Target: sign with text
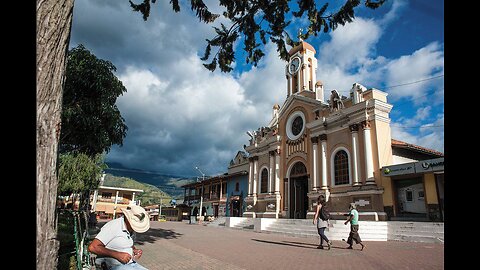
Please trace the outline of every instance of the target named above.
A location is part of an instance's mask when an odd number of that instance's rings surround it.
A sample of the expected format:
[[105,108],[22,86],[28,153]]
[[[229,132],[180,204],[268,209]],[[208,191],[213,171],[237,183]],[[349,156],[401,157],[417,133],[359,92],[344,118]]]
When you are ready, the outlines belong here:
[[444,169],[444,158],[438,158],[434,159],[420,161],[415,163],[415,169],[417,173],[428,172],[443,171]]
[[383,176],[388,176],[386,177],[398,175],[411,174],[415,173],[415,164],[413,163],[405,163],[407,164],[402,164],[390,166],[387,167],[382,169],[382,172]]

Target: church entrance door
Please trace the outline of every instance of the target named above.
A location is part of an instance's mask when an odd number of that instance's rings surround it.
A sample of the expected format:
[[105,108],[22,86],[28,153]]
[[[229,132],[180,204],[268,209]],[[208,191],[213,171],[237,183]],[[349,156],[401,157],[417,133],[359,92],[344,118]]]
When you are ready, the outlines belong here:
[[290,191],[289,206],[289,210],[290,218],[295,219],[305,219],[307,214],[308,208],[308,195],[307,197],[308,189],[308,178],[306,169],[305,165],[301,162],[297,162],[293,167],[290,173],[289,189]]

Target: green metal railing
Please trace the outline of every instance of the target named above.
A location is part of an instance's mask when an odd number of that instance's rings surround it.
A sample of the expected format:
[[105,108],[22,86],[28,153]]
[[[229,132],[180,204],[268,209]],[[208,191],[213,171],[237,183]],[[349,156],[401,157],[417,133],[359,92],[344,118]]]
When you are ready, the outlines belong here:
[[91,261],[90,254],[88,251],[88,247],[90,236],[88,228],[88,224],[87,213],[84,211],[71,211],[74,221],[74,229],[76,266],[77,270],[81,270],[90,269],[95,269]]

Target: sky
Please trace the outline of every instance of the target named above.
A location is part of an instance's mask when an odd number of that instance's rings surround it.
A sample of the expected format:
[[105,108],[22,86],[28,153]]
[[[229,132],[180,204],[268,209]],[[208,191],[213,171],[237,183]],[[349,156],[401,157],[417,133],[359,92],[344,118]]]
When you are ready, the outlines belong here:
[[[200,172],[212,176],[227,172],[229,163],[250,139],[246,132],[267,125],[271,119],[273,104],[282,105],[286,98],[285,62],[278,57],[275,46],[268,42],[265,48],[265,55],[256,67],[246,64],[242,41],[237,43],[235,68],[231,73],[211,72],[204,68],[201,61],[206,45],[205,39],[214,37],[213,26],[228,22],[221,17],[213,24],[205,24],[199,21],[189,7],[190,1],[180,1],[181,9],[180,13],[174,13],[168,1],[157,1],[152,6],[149,19],[145,22],[140,13],[132,11],[127,0],[76,0],[74,8],[72,29],[69,49],[82,44],[97,57],[112,62],[117,69],[115,73],[128,91],[117,99],[117,105],[129,129],[122,146],[114,145],[106,156],[106,162],[117,162],[126,167],[159,173],[187,177],[201,176]],[[356,9],[355,21],[328,33],[323,33],[305,40],[315,48],[318,62],[317,79],[323,81],[326,101],[332,88],[347,97],[354,82],[369,88],[375,88],[388,93],[387,101],[394,106],[390,113],[392,138],[443,152],[444,142],[444,1],[408,0],[389,0],[381,7],[373,11],[362,6]],[[294,37],[300,28],[305,29],[305,18],[293,19],[287,31]],[[217,0],[204,0],[212,12],[222,12]],[[343,1],[330,1],[330,8],[338,7]]]

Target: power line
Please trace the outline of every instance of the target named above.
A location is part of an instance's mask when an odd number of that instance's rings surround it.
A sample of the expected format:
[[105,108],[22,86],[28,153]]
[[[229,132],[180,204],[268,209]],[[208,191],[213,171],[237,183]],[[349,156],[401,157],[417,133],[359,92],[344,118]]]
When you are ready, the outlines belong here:
[[[444,77],[444,74],[443,74],[441,75],[440,75],[423,79],[411,82],[395,85],[383,87],[382,89],[388,89],[402,86],[414,84],[430,80],[436,79],[442,77]],[[342,93],[350,93],[350,90],[342,91],[338,91],[337,89],[337,92]],[[331,91],[334,89],[327,89]]]
[[400,84],[391,86],[383,87],[383,89],[387,89],[401,86],[413,84],[422,82],[434,79],[439,78],[444,76],[444,74],[436,76],[412,82]]
[[443,125],[432,125],[416,126],[403,126],[395,125],[391,125],[391,127],[398,128],[408,129],[409,128],[440,128],[445,126]]
[[[407,100],[402,102],[401,102],[394,104],[393,104],[395,109],[399,107],[401,107],[405,105],[411,105],[406,102],[410,101],[411,100]],[[415,98],[419,98],[435,94],[437,91],[441,91],[445,89],[443,88],[442,88],[435,91],[426,93],[426,94],[415,97]]]

